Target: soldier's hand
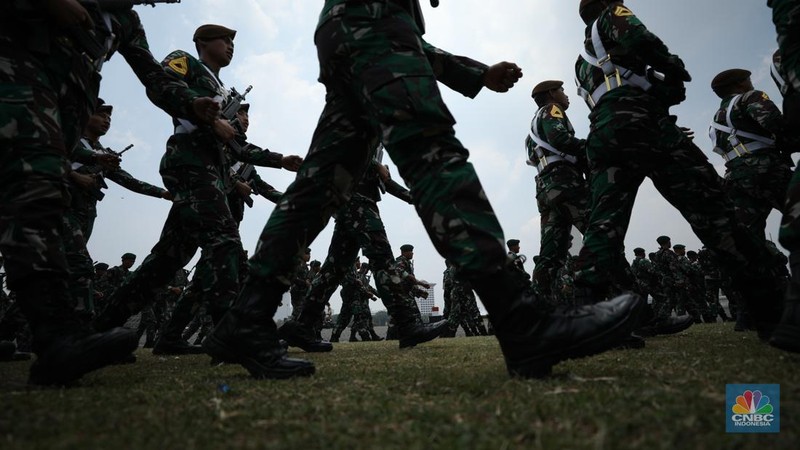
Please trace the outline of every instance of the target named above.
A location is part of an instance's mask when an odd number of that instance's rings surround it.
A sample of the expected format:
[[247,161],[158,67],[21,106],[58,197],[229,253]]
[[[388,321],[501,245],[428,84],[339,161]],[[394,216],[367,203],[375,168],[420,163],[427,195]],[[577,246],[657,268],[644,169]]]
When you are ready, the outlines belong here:
[[72,171],[69,175],[70,179],[76,184],[80,187],[86,190],[90,190],[97,189],[99,186],[96,180],[93,176],[79,173]]
[[287,155],[282,158],[281,165],[284,169],[294,172],[298,171],[303,162],[303,158],[297,155]]
[[390,175],[389,171],[387,167],[381,164],[377,164],[376,166],[378,174],[381,179],[384,183],[388,181],[390,179]]
[[172,293],[176,295],[180,295],[182,293],[183,289],[180,287],[170,287],[169,289]]
[[166,190],[164,190],[161,195],[161,199],[162,198],[169,201],[173,201],[174,199],[174,195],[170,192]]
[[120,163],[121,159],[119,156],[108,153],[96,153],[95,156],[96,163],[102,166],[104,170],[115,170],[120,168]]
[[64,28],[76,27],[81,27],[87,29],[92,29],[94,24],[87,10],[76,0],[45,0],[44,5],[45,10],[53,20],[57,26]]
[[211,124],[214,120],[218,118],[220,111],[220,105],[211,98],[207,97],[196,98],[192,103],[192,108],[194,113],[198,120],[204,123]]
[[670,66],[663,71],[666,75],[674,77],[683,81],[688,82],[692,80],[691,76],[685,68],[684,62],[678,57],[673,55],[668,58],[668,62]]
[[497,92],[507,92],[522,76],[522,70],[516,64],[504,61],[489,67],[485,74],[483,80],[485,86],[490,89]]
[[212,127],[214,132],[223,142],[227,142],[232,140],[236,135],[236,131],[234,127],[227,121],[222,119],[218,119],[213,122]]
[[688,139],[693,139],[695,135],[694,131],[691,129],[687,127],[679,127],[681,131],[685,134]]
[[234,186],[237,192],[244,198],[248,197],[250,196],[252,192],[252,188],[247,184],[240,181],[236,181],[235,186]]

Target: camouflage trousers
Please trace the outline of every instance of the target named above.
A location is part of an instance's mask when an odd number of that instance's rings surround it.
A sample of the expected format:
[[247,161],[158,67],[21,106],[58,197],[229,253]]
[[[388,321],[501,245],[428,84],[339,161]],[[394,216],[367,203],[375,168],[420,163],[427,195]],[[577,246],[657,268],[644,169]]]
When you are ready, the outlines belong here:
[[357,294],[354,292],[342,289],[341,296],[342,304],[332,336],[339,337],[344,330],[348,327],[353,317],[353,305]]
[[724,186],[735,207],[737,220],[761,238],[766,239],[766,221],[773,208],[783,213],[787,190],[792,174],[789,166],[782,155],[768,155],[736,158],[727,165],[733,167],[726,175]]
[[398,320],[397,324],[404,324],[410,321],[411,311],[404,300],[405,296],[400,277],[392,256],[392,252],[376,202],[361,195],[355,195],[337,212],[335,227],[326,258],[319,272],[314,278],[302,308],[303,314],[309,319],[302,319],[316,323],[323,315],[324,307],[344,277],[347,271],[351,269],[360,249],[369,262],[375,277],[376,289],[388,312]]
[[363,341],[365,336],[369,336],[370,325],[371,321],[371,312],[369,306],[369,299],[364,295],[357,295],[352,307],[353,320],[352,327],[362,338]]
[[571,234],[573,225],[583,234],[588,216],[589,192],[586,182],[578,169],[571,164],[562,162],[548,167],[536,178],[537,204],[540,214],[541,238],[539,258],[533,272],[533,280],[538,286],[541,293],[549,296],[558,271],[566,263],[572,238]]
[[149,304],[160,294],[179,269],[184,268],[200,247],[202,251],[192,283],[192,291],[209,302],[209,310],[212,315],[222,315],[238,293],[240,260],[243,252],[237,225],[229,211],[220,177],[215,168],[205,168],[188,166],[175,169],[162,169],[162,176],[165,186],[175,197],[159,240],[142,264],[114,293],[104,316],[113,323],[136,313]]
[[63,217],[62,224],[63,228],[62,235],[64,239],[65,252],[70,272],[70,292],[74,307],[79,311],[93,312],[95,308],[94,301],[94,274],[93,260],[87,249],[87,240],[84,233],[86,227],[80,217],[72,212],[70,207]]
[[[590,115],[592,126],[587,142],[587,153],[590,165],[592,202],[589,222],[576,266],[576,283],[605,291],[609,283],[627,277],[618,270],[627,265],[622,251],[637,191],[646,176],[650,178],[656,188],[687,220],[695,233],[726,272],[733,275],[741,292],[748,292],[748,301],[759,303],[764,314],[763,321],[773,321],[780,312],[780,294],[775,287],[775,276],[765,243],[735,221],[732,205],[725,195],[716,172],[702,152],[676,125],[656,99],[647,95],[640,95],[611,103],[600,102]],[[637,113],[634,120],[620,120],[615,108],[629,108]]]
[[38,351],[54,337],[78,328],[68,291],[69,267],[65,253],[62,220],[69,198],[65,175],[69,169],[67,153],[76,143],[93,107],[97,90],[96,81],[90,74],[81,71],[81,57],[52,43],[51,55],[40,55],[30,52],[13,36],[7,35],[8,27],[2,26],[0,31],[0,252],[5,258],[8,288],[16,291],[20,307],[30,323],[34,336],[34,350]]
[[413,196],[416,209],[438,252],[472,276],[495,274],[504,267],[506,260],[503,233],[472,165],[467,162],[468,152],[454,136],[454,120],[442,101],[433,68],[424,51],[422,41],[412,23],[392,17],[400,11],[386,10],[377,15],[351,16],[349,3],[346,14],[329,20],[315,34],[321,71],[320,79],[327,89],[325,106],[312,139],[310,149],[295,180],[287,189],[262,232],[257,250],[250,261],[252,278],[288,286],[302,252],[325,226],[333,213],[345,202],[366,168],[378,140],[382,141]]

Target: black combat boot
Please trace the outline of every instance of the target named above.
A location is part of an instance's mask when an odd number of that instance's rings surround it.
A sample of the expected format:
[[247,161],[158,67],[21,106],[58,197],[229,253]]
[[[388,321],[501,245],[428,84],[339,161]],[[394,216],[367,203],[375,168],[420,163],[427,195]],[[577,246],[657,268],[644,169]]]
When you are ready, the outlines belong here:
[[787,288],[784,307],[780,322],[774,331],[769,342],[773,346],[787,351],[796,352],[800,352],[800,261],[800,253],[793,252],[790,257],[792,277]]
[[205,340],[202,347],[217,361],[241,364],[254,377],[260,379],[283,379],[301,376],[309,376],[314,374],[315,368],[312,362],[299,359],[287,358],[285,349],[281,346],[273,317],[284,293],[288,289],[284,285],[277,283],[264,284],[247,282],[233,306],[217,325],[213,332]]
[[676,316],[670,316],[659,319],[653,310],[652,306],[644,302],[640,318],[640,325],[633,334],[644,337],[650,337],[658,335],[663,335],[676,334],[689,328],[694,324],[694,320],[690,315]]
[[29,383],[37,385],[69,385],[87,373],[115,363],[129,355],[137,348],[136,331],[120,328],[116,328],[100,333],[92,333],[86,330],[85,326],[76,315],[69,302],[67,285],[65,281],[52,279],[46,280],[30,280],[16,291],[19,304],[30,324],[33,336],[33,349],[38,358],[30,367]]
[[356,332],[352,327],[350,330],[350,335],[348,341],[351,342],[359,342],[356,336]]
[[198,296],[192,294],[192,290],[187,290],[186,294],[180,297],[170,318],[162,327],[160,335],[154,344],[152,352],[155,355],[168,355],[175,356],[193,354],[202,354],[206,351],[200,345],[191,345],[187,340],[183,338],[183,332],[194,316],[192,313]]
[[334,342],[339,342],[340,337],[343,330],[342,330],[338,328],[334,328],[331,335],[329,342],[333,343]]
[[471,279],[472,284],[487,309],[506,361],[507,369],[510,375],[528,378],[537,378],[549,376],[553,365],[565,360],[593,355],[615,348],[627,338],[638,324],[638,317],[642,304],[641,298],[635,294],[624,294],[607,301],[576,307],[551,307],[535,296],[531,289],[515,283],[508,273],[513,268],[507,268],[494,275]]
[[378,335],[374,329],[375,328],[369,328],[368,333],[369,331],[370,336],[372,341],[380,341],[384,340],[383,338]]
[[304,301],[300,314],[294,319],[291,318],[278,329],[279,337],[287,342],[289,346],[298,347],[307,352],[330,352],[333,348],[331,343],[322,339],[318,334],[316,325],[323,318],[326,304],[312,301]]

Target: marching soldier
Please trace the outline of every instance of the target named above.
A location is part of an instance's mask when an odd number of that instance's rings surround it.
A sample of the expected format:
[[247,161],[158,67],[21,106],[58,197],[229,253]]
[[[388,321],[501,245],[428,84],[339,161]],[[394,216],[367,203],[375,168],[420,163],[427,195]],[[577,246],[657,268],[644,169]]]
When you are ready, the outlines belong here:
[[571,244],[572,226],[576,227],[582,234],[585,230],[589,203],[589,193],[584,175],[586,164],[585,140],[576,138],[574,129],[566,114],[570,101],[564,91],[562,81],[542,81],[533,88],[532,97],[539,108],[533,118],[529,134],[525,141],[529,165],[536,167],[539,173],[536,177],[536,198],[541,220],[541,243],[538,262],[533,270],[533,281],[542,295],[549,297],[553,296],[552,287],[556,280],[557,271],[565,264]]

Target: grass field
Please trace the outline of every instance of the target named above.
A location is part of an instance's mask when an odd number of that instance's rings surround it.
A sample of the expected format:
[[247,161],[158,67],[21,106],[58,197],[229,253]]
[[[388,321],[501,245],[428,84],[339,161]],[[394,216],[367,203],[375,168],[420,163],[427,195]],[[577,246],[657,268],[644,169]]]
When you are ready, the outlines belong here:
[[[29,363],[0,363],[0,449],[46,448],[159,449],[287,448],[294,449],[339,448],[418,448],[679,449],[800,449],[800,356],[781,352],[759,342],[753,333],[732,333],[730,324],[696,325],[680,335],[648,339],[646,349],[609,352],[596,357],[559,364],[549,380],[525,381],[508,379],[496,340],[490,337],[442,339],[408,350],[397,350],[397,342],[341,343],[330,354],[293,354],[314,360],[318,375],[305,379],[285,381],[255,381],[238,366],[211,367],[207,356],[162,358],[140,349],[136,365],[111,367],[85,377],[79,386],[68,389],[28,389],[25,384]],[[779,434],[725,434],[725,383],[780,383],[781,430]]]

